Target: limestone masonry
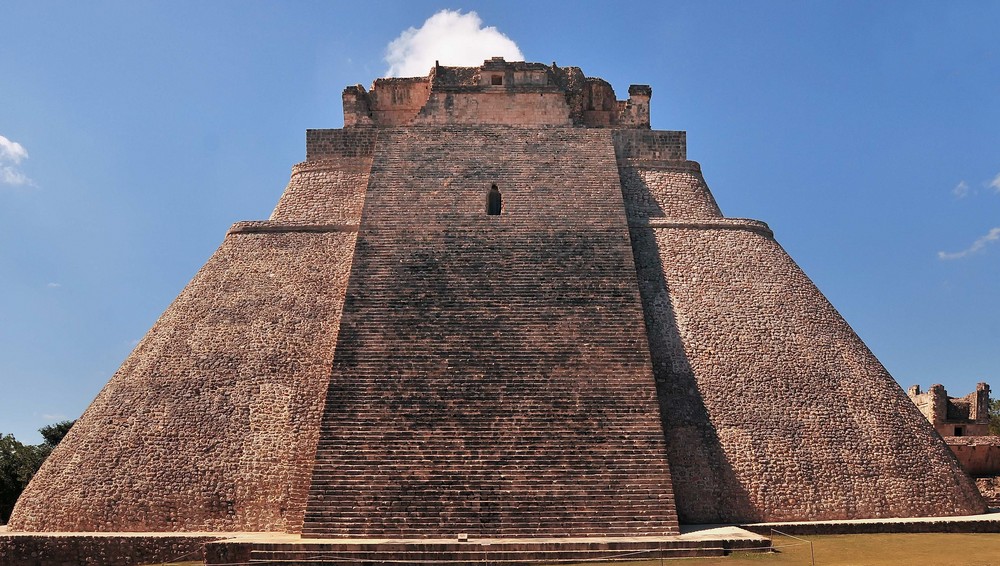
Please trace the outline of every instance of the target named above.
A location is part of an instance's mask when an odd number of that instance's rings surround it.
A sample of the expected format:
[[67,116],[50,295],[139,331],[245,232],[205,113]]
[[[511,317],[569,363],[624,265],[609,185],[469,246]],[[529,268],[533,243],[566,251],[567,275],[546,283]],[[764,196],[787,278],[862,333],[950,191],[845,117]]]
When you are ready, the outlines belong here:
[[946,444],[955,455],[963,469],[974,478],[981,493],[989,506],[994,507],[1000,506],[1000,436],[990,435],[990,386],[982,382],[977,384],[976,391],[960,398],[950,397],[942,385],[936,383],[923,393],[918,385],[911,386],[907,394],[941,436]]
[[907,394],[942,437],[980,436],[989,435],[989,424],[990,386],[981,381],[974,392],[961,398],[951,398],[941,384],[933,384],[927,392],[922,392],[919,385],[910,386]]
[[723,217],[696,162],[687,160],[685,132],[650,130],[650,87],[634,84],[621,101],[608,83],[574,68],[493,59],[476,68],[434,66],[428,77],[376,80],[370,91],[356,85],[343,91],[344,128],[306,131],[306,161],[299,164],[269,220],[234,224],[217,251],[143,339],[34,478],[14,510],[10,531],[286,532],[311,537],[382,537],[670,535],[679,524],[958,515],[984,512],[984,501],[936,431],[761,221]]

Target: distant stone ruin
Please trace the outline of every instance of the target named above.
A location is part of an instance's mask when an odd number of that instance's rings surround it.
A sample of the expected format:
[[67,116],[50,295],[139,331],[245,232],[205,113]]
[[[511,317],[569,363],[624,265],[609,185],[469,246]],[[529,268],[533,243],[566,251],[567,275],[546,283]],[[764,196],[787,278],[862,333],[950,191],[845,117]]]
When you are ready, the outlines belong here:
[[921,392],[920,385],[913,385],[908,390],[908,395],[941,436],[984,436],[989,434],[990,416],[989,418],[990,390],[989,384],[981,382],[977,384],[976,391],[960,398],[949,397],[943,385],[937,384],[931,385],[927,392]]
[[632,85],[627,100],[618,100],[611,85],[578,69],[494,58],[477,67],[434,67],[427,77],[376,80],[369,91],[358,85],[344,90],[344,128],[306,131],[306,152],[269,220],[236,223],[215,253],[146,335],[34,478],[14,510],[10,531],[257,532],[300,534],[303,538],[574,537],[677,534],[679,523],[729,523],[975,514],[986,508],[975,486],[914,404],[760,221],[723,216],[697,163],[686,158],[686,132],[650,130],[650,86]]
[[1000,436],[990,435],[990,388],[988,383],[977,383],[976,391],[960,398],[949,397],[943,385],[935,384],[923,393],[918,385],[911,386],[907,392],[910,398],[934,427],[954,454],[965,471],[975,478],[976,484],[987,503],[992,507],[1000,506]]

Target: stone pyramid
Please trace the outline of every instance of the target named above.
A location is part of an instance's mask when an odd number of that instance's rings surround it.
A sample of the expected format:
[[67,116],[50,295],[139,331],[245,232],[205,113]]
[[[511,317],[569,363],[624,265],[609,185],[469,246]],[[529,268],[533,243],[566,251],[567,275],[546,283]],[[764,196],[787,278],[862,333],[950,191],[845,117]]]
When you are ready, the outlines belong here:
[[369,92],[359,85],[344,90],[344,129],[307,131],[305,162],[299,164],[269,220],[234,224],[217,251],[143,339],[36,476],[13,511],[11,531],[275,531],[312,537],[549,536],[658,535],[677,533],[678,524],[973,514],[984,511],[983,500],[939,437],[854,332],[775,240],[766,223],[723,217],[695,162],[686,159],[686,132],[649,129],[650,87],[634,84],[621,102],[608,83],[574,68],[494,59],[478,67],[435,67],[427,77],[376,80]]

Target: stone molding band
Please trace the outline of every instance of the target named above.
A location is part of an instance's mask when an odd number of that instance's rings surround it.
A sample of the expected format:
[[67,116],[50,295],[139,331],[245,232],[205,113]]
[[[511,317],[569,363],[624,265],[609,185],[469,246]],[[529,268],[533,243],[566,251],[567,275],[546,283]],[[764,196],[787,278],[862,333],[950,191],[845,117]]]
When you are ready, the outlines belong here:
[[300,174],[310,172],[316,172],[337,171],[351,173],[363,173],[370,170],[372,157],[368,155],[366,156],[348,156],[344,157],[328,156],[307,161],[301,162],[293,166],[291,176],[294,177]]
[[629,222],[629,227],[644,228],[693,229],[743,230],[756,233],[771,239],[775,238],[773,232],[765,222],[751,219],[732,218],[709,221],[690,222],[648,219],[644,222],[634,220]]
[[[744,230],[757,233],[766,237],[774,239],[773,232],[766,223],[757,220],[747,219],[721,219],[713,221],[687,222],[648,219],[647,221],[629,221],[629,227],[633,228],[698,229]],[[291,232],[310,232],[314,233],[331,232],[357,232],[360,227],[356,224],[319,224],[288,222],[258,221],[243,221],[235,223],[226,234],[282,233]]]
[[617,166],[620,168],[628,168],[647,169],[667,171],[696,173],[701,174],[701,169],[700,164],[696,161],[687,160],[683,161],[675,161],[663,159],[626,157],[617,159]]
[[309,232],[313,233],[336,232],[358,232],[358,224],[322,224],[287,222],[259,221],[242,221],[236,223],[228,230],[227,234],[281,233],[292,232]]

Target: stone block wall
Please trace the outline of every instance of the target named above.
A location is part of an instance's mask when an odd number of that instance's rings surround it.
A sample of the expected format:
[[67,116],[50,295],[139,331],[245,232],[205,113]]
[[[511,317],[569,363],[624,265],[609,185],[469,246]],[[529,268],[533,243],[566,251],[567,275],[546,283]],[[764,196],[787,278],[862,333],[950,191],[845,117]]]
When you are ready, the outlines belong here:
[[69,535],[47,534],[14,534],[0,534],[0,566],[134,566],[142,564],[173,563],[179,561],[198,561],[205,558],[204,544],[219,538],[210,534],[194,535],[122,535],[82,534]]
[[666,131],[635,129],[614,129],[613,134],[613,140],[619,165],[643,165],[650,162],[656,165],[662,165],[666,162],[686,162],[686,131]]
[[732,229],[633,226],[632,237],[671,464],[678,514],[682,522],[700,523],[975,514],[985,509],[977,490],[919,412],[836,311],[773,239],[757,231]]
[[950,397],[944,387],[939,384],[931,385],[926,392],[922,392],[919,385],[911,386],[908,390],[908,396],[942,437],[957,436],[982,436],[989,435],[990,419],[989,415],[990,395],[990,388],[987,383],[979,382],[975,391],[961,398]]
[[[426,80],[390,80],[371,96],[358,86],[345,90],[345,130],[307,130],[307,161],[298,165],[269,222],[241,222],[135,349],[38,473],[14,509],[13,531],[281,531],[315,536],[545,536],[673,534],[684,523],[839,519],[982,513],[984,503],[957,460],[852,330],[778,244],[764,222],[723,217],[696,163],[686,160],[685,132],[648,131],[649,88],[633,84],[629,101],[615,101],[610,85],[572,68],[491,60],[479,68],[436,67]],[[503,197],[500,215],[486,214],[488,192],[495,183]],[[381,122],[408,121],[429,81],[428,97],[406,127],[376,127]]]
[[1000,436],[964,436],[960,437],[944,436],[945,442],[958,459],[962,466],[971,476],[1000,476]]
[[647,163],[639,165],[624,165],[619,167],[620,180],[626,209],[630,223],[661,219],[671,219],[687,221],[722,219],[722,214],[703,178],[698,163],[688,162],[666,162],[661,164]]
[[306,131],[306,161],[315,162],[327,159],[357,158],[370,157],[373,151],[378,133],[377,128],[356,127],[358,128],[332,129],[310,129]]
[[611,85],[603,79],[585,76],[579,68],[520,62],[507,62],[501,57],[495,57],[478,67],[443,67],[437,64],[426,77],[376,79],[369,92],[360,85],[347,87],[343,93],[345,129],[363,126],[390,127],[413,124],[503,124],[520,127],[531,126],[565,126],[649,128],[649,103],[652,92],[648,85],[631,85],[628,100],[618,101]]
[[618,120],[619,127],[629,127],[649,129],[650,125],[650,101],[652,94],[652,89],[647,85],[630,85],[629,90],[629,100],[617,101],[619,117]]
[[425,76],[415,78],[386,78],[377,80],[369,96],[371,114],[375,123],[384,126],[392,126],[410,123],[425,105],[430,94],[430,80]]
[[[932,425],[943,424],[947,419],[948,397],[946,392],[943,386],[939,384],[933,384],[926,393],[922,393],[919,386],[912,386],[908,391],[908,395],[913,402]],[[949,429],[945,434],[953,432]]]
[[[677,532],[667,462],[610,132],[605,130],[483,127],[411,128],[380,131],[330,385],[304,530],[307,536],[533,536],[669,534]],[[485,214],[487,192],[494,183],[502,191],[502,214]]]
[[39,471],[17,503],[9,528],[16,531],[297,531],[301,526],[318,429],[356,234],[352,232],[232,233],[156,323]]
[[483,87],[482,91],[455,93],[447,91],[431,93],[425,106],[413,120],[413,124],[470,124],[482,122],[490,124],[504,124],[514,126],[571,126],[572,122],[564,93],[554,88],[544,92],[510,92],[503,87]]
[[281,222],[303,222],[350,225],[357,225],[361,215],[371,162],[371,157],[355,157],[339,158],[335,157],[301,163],[295,166],[288,184],[269,220]]

